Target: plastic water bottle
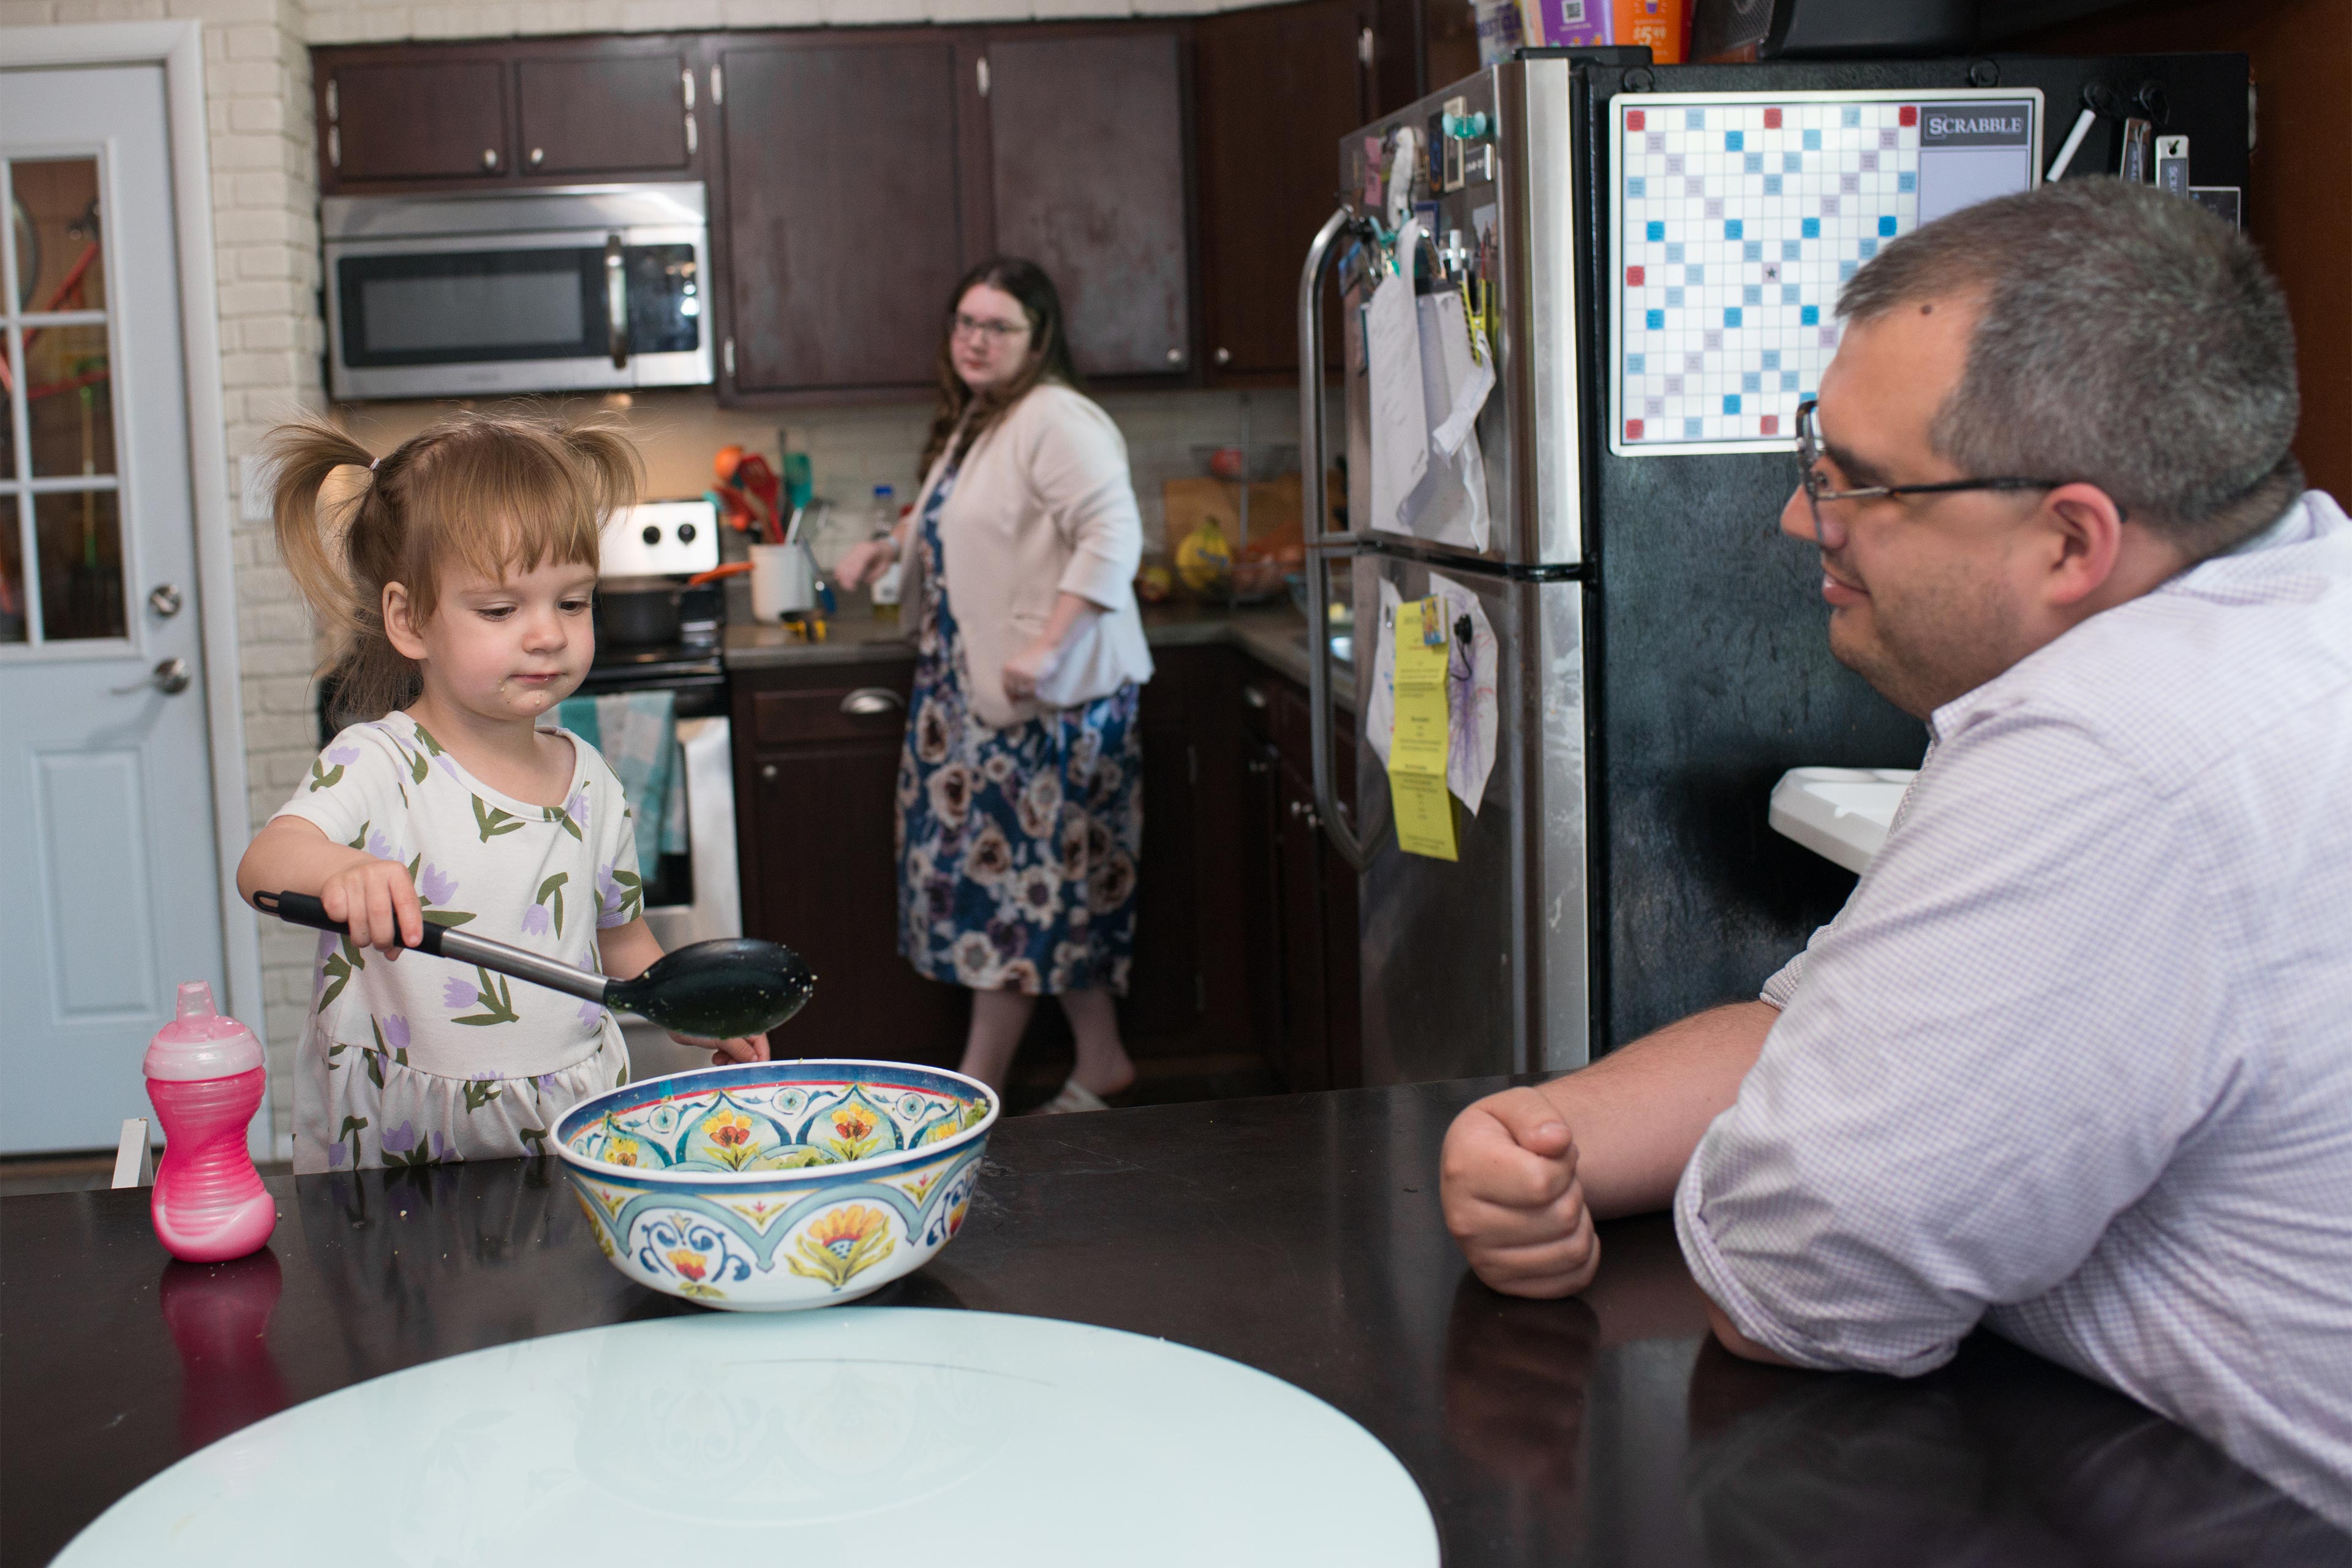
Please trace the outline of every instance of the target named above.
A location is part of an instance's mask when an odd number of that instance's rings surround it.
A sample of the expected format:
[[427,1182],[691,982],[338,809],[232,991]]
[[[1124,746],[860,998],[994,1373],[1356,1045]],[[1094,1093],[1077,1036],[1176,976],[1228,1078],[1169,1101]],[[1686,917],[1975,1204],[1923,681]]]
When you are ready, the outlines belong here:
[[152,1189],[152,1215],[156,1235],[169,1252],[184,1261],[212,1263],[243,1257],[263,1247],[274,1228],[277,1209],[246,1149],[246,1131],[266,1092],[266,1068],[260,1043],[243,1024],[216,1013],[208,983],[191,982],[179,986],[177,1017],[156,1034],[142,1062],[148,1093],[166,1138],[166,1150]]
[[[894,560],[873,583],[870,593],[873,613],[878,619],[896,620],[898,611],[902,560]],[[894,530],[898,521],[894,486],[879,485],[873,489],[872,523],[874,536],[878,537]]]

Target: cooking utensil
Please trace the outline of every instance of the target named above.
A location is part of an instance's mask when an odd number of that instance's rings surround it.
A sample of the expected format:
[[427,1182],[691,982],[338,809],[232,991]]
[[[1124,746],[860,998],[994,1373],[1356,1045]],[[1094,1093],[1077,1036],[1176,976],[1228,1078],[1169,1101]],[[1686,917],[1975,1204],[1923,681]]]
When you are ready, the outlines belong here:
[[[416,948],[433,956],[466,963],[639,1016],[677,1034],[714,1039],[762,1034],[790,1019],[812,995],[815,979],[800,955],[781,944],[752,939],[721,939],[692,943],[663,956],[635,979],[617,980],[586,973],[545,956],[433,923],[428,918]],[[258,892],[253,901],[257,907],[291,923],[339,933],[345,931],[317,897],[291,892]]]

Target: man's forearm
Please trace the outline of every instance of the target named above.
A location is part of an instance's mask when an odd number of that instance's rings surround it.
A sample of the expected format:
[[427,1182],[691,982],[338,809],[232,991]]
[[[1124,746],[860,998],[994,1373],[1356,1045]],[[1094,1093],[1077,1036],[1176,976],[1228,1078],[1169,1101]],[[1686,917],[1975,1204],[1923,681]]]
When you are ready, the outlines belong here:
[[1591,1067],[1539,1087],[1539,1091],[1556,1106],[1574,1137],[1586,1203],[1597,1220],[1665,1207],[1700,1137],[1716,1116],[1730,1106],[1780,1013],[1760,1000],[1720,1007],[1680,1020],[1611,1054]]

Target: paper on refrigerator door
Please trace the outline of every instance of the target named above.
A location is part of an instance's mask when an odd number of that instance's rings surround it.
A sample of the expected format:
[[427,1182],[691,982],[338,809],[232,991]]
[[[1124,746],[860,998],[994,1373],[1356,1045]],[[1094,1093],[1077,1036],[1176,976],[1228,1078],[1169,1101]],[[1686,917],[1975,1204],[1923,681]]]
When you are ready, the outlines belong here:
[[1398,615],[1395,631],[1395,720],[1388,773],[1396,839],[1402,851],[1451,861],[1458,858],[1447,770],[1450,741],[1449,616],[1445,602],[1434,595],[1404,606]]
[[1394,720],[1395,639],[1397,617],[1402,603],[1400,591],[1384,577],[1378,584],[1378,613],[1375,618],[1375,653],[1370,674],[1371,684],[1366,697],[1364,723],[1368,741],[1384,768],[1388,766]]
[[1491,535],[1482,452],[1475,438],[1475,421],[1496,379],[1491,366],[1476,360],[1470,352],[1466,314],[1460,294],[1447,291],[1417,300],[1425,410],[1433,422],[1427,471],[1405,504],[1406,529],[1419,539],[1486,552]]
[[1432,594],[1443,602],[1449,630],[1447,683],[1449,727],[1446,775],[1449,788],[1475,816],[1479,809],[1496,756],[1498,727],[1496,638],[1477,595],[1457,583],[1433,572],[1429,575]]
[[1370,384],[1372,526],[1393,532],[1410,532],[1402,510],[1428,469],[1430,451],[1418,319],[1412,279],[1413,251],[1421,237],[1417,222],[1406,223],[1395,246],[1398,270],[1381,279],[1365,310],[1366,354]]

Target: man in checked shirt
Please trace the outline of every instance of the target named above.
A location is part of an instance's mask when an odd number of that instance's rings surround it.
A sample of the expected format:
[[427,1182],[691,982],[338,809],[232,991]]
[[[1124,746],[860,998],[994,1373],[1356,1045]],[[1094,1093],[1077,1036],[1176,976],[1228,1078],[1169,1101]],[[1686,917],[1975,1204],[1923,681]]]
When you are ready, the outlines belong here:
[[2291,330],[2282,297],[2249,244],[2193,205],[2145,186],[2077,180],[1966,208],[1888,246],[1843,291],[1843,342],[1799,425],[1805,479],[1781,515],[1783,531],[1819,549],[1834,653],[1930,729],[1933,745],[1885,845],[1839,916],[1749,1001],[1688,1017],[1567,1077],[1478,1101],[1450,1130],[1441,1170],[1446,1219],[1479,1277],[1502,1292],[1548,1298],[1581,1290],[1601,1265],[1592,1221],[1668,1206],[1723,1344],[1752,1359],[1914,1375],[1940,1365],[1979,1323],[2197,1429],[2341,1525],[2352,1525],[2352,523],[2329,496],[2302,489]]

